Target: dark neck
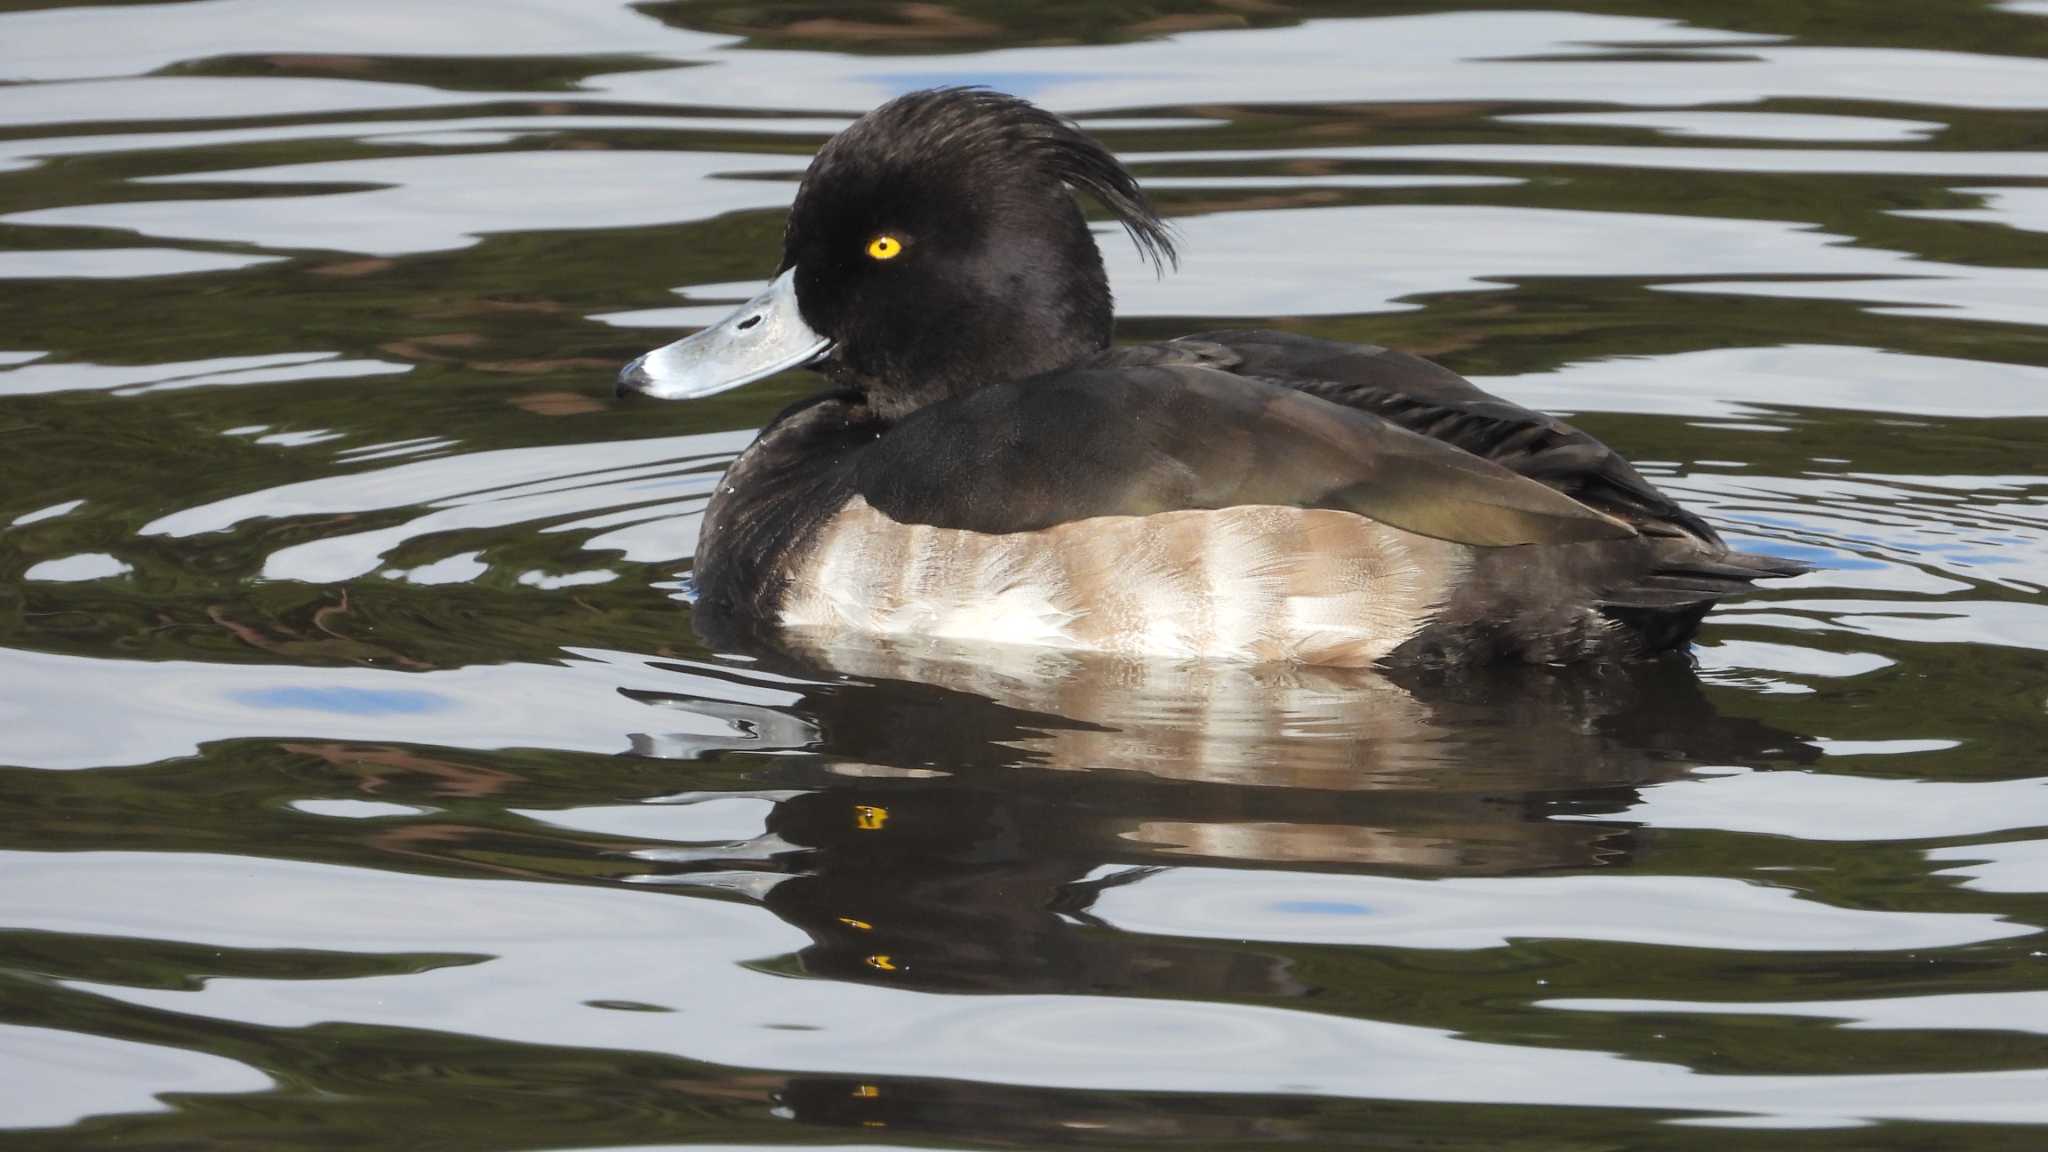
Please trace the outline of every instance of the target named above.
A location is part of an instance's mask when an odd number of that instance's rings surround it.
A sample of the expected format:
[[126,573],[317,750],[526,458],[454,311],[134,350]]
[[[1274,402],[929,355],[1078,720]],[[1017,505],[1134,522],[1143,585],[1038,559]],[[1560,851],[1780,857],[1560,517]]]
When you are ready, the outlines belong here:
[[783,562],[851,495],[852,450],[872,441],[886,426],[877,421],[857,394],[837,390],[799,401],[772,420],[725,472],[705,512],[693,570],[701,608],[724,613],[774,619],[784,590]]

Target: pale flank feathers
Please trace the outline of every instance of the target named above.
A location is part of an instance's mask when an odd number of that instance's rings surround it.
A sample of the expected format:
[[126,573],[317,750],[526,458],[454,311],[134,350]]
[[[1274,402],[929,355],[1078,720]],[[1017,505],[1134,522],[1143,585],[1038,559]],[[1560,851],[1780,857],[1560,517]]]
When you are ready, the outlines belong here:
[[1075,520],[1038,531],[992,534],[896,522],[856,498],[822,528],[792,576],[781,622],[792,628],[1019,644],[1136,656],[1289,662],[1353,668],[1377,662],[1424,627],[1469,566],[1471,548],[1410,533],[1342,511],[1257,505]]

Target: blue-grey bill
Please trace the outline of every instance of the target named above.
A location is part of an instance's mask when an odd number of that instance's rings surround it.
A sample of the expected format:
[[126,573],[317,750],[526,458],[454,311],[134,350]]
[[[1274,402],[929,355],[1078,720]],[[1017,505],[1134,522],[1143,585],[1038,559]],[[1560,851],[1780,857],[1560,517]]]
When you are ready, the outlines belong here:
[[650,352],[626,365],[617,379],[620,394],[630,391],[664,399],[693,399],[717,394],[817,360],[831,349],[831,340],[816,333],[804,322],[797,304],[793,269],[779,274],[767,289],[721,321],[690,336]]

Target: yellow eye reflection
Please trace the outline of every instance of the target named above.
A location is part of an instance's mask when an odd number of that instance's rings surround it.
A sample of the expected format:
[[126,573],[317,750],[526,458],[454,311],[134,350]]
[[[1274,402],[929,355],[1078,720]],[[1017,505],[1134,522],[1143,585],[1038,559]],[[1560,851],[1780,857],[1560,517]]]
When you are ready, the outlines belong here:
[[879,261],[892,260],[903,252],[903,243],[894,236],[884,234],[873,238],[866,249],[867,256]]

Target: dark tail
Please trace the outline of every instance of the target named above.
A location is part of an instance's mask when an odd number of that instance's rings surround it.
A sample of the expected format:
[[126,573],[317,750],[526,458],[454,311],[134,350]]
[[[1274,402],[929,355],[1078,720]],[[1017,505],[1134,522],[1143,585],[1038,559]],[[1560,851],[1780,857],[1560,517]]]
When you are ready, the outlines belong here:
[[1640,579],[1606,593],[1596,602],[1602,614],[1638,632],[1646,651],[1659,651],[1682,646],[1692,639],[1706,613],[1722,598],[1743,593],[1757,580],[1795,576],[1811,570],[1813,566],[1794,560],[1760,554],[1702,550],[1695,540],[1672,540],[1665,557]]

